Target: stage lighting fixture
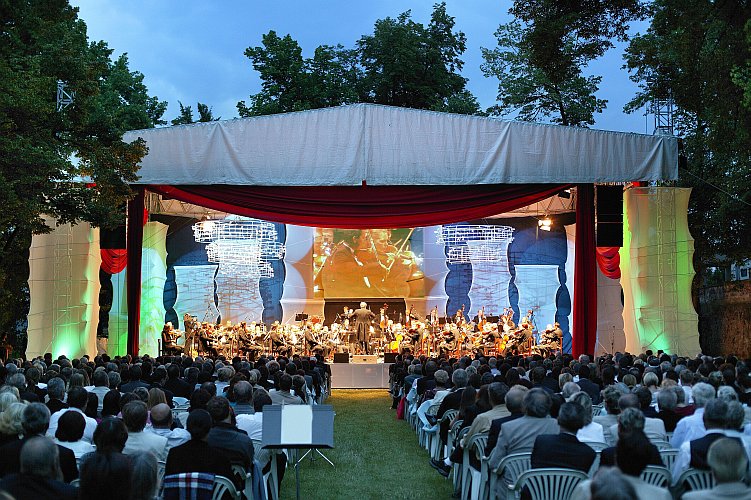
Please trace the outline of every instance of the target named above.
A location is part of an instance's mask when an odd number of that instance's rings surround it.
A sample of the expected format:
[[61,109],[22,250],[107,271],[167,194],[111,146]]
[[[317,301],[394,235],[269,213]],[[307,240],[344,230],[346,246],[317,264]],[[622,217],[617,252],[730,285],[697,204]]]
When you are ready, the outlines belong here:
[[549,231],[551,230],[552,222],[551,218],[546,217],[545,218],[538,220],[538,226],[540,230]]

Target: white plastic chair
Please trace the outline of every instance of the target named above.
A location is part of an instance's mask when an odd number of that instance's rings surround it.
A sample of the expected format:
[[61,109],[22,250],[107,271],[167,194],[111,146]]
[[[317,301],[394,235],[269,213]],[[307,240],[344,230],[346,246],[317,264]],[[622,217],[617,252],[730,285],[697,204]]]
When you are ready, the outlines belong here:
[[[489,485],[488,489],[490,498],[494,498],[497,488],[502,492],[500,498],[515,499],[514,487],[520,475],[524,472],[531,469],[531,452],[524,452],[522,453],[516,453],[505,456],[500,462],[497,469],[489,472]],[[483,468],[488,468],[488,461],[486,457],[483,461]],[[503,483],[499,489],[498,482]]]
[[427,410],[433,403],[429,400],[422,403],[417,409],[416,413],[418,418],[417,422],[418,440],[420,446],[427,448],[426,443],[426,437],[424,431],[427,427],[428,429],[432,426],[428,421],[426,415]]
[[514,487],[515,493],[520,496],[522,491],[527,488],[530,494],[532,500],[548,500],[552,499],[561,500],[569,500],[577,486],[583,481],[588,479],[587,474],[577,470],[558,468],[541,468],[539,469],[534,469],[524,472],[518,479]]
[[463,458],[461,466],[462,476],[462,490],[461,498],[466,499],[470,498],[470,487],[477,492],[479,487],[477,474],[473,476],[471,473],[472,468],[470,464],[470,453],[474,453],[477,457],[477,450],[481,450],[480,456],[482,456],[488,439],[488,433],[480,433],[472,436],[465,444],[463,451]]
[[672,470],[675,462],[680,451],[676,449],[667,449],[665,450],[660,450],[659,452],[662,459],[663,464],[668,470]]
[[176,408],[185,407],[189,406],[189,401],[187,398],[183,397],[173,396],[172,400]]
[[607,444],[608,443],[600,442],[583,441],[583,443],[587,445],[595,451],[600,452],[609,447],[611,447]]
[[685,490],[686,485],[690,491],[709,489],[715,487],[715,481],[711,471],[692,468],[689,468],[681,474],[676,484],[677,487]]
[[674,448],[668,441],[658,440],[654,440],[650,442],[656,446],[659,451],[666,450],[674,449]]
[[640,477],[643,481],[651,485],[663,488],[668,488],[672,478],[670,470],[665,467],[652,465],[648,465],[641,474]]
[[225,494],[229,494],[232,499],[240,500],[240,494],[236,489],[233,482],[229,479],[222,476],[216,475],[214,478],[214,485],[212,495],[212,500],[222,500]]

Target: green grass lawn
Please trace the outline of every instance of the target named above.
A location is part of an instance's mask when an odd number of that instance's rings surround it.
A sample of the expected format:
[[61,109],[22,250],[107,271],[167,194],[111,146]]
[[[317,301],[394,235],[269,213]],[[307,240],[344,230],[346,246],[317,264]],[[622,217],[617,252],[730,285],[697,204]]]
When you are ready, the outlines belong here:
[[[440,476],[429,464],[429,453],[419,446],[416,435],[405,421],[395,420],[395,410],[389,409],[391,401],[386,390],[334,390],[327,404],[332,404],[336,413],[334,434],[335,448],[324,452],[327,457],[334,462],[335,468],[318,457],[313,463],[307,457],[300,467],[301,489],[301,499],[334,499],[344,498],[367,499],[451,499],[452,483]],[[295,499],[295,480],[294,469],[290,468],[285,474],[281,491],[281,499]]]

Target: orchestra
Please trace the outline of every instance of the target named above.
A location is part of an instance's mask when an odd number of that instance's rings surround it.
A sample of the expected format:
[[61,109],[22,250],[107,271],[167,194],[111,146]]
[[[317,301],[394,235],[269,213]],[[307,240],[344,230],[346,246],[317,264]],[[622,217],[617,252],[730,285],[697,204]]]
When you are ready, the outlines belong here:
[[[356,330],[356,311],[363,317],[363,310],[355,310],[345,306],[330,325],[325,325],[322,316],[312,316],[293,324],[276,321],[268,329],[264,323],[248,322],[216,324],[209,322],[199,322],[196,317],[185,313],[183,320],[185,331],[175,330],[170,322],[165,325],[161,335],[165,352],[186,352],[230,357],[245,356],[254,361],[263,351],[286,356],[297,354],[308,355],[321,354],[330,359],[336,353],[366,354],[371,352],[376,354],[393,353],[434,356],[440,354],[449,357],[484,355],[533,354],[545,356],[560,350],[563,333],[558,322],[550,324],[543,332],[535,332],[532,309],[516,325],[513,320],[514,310],[506,307],[497,318],[486,314],[484,306],[477,310],[477,315],[468,322],[464,314],[465,305],[458,309],[453,317],[439,318],[437,307],[433,307],[423,322],[416,313],[414,305],[410,305],[404,313],[389,313],[388,304],[383,304],[378,315],[372,314],[372,324],[366,327],[367,339],[363,341]],[[176,340],[182,336],[187,340],[183,345],[178,345]],[[540,343],[534,343],[536,333],[540,333]]]

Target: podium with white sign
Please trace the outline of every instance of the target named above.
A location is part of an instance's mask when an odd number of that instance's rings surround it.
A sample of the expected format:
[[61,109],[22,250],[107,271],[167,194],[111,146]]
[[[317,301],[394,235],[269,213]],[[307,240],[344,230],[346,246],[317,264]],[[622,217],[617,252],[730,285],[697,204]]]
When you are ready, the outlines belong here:
[[[275,449],[308,449],[294,464],[295,469],[297,498],[300,499],[299,465],[304,458],[312,453],[317,454],[333,466],[335,465],[318,450],[323,449],[332,449],[334,446],[333,433],[334,413],[332,405],[269,405],[263,407],[263,425],[262,444],[264,448]],[[272,485],[272,495],[275,499],[278,494],[276,484]],[[272,471],[276,466],[276,454],[272,454]]]

